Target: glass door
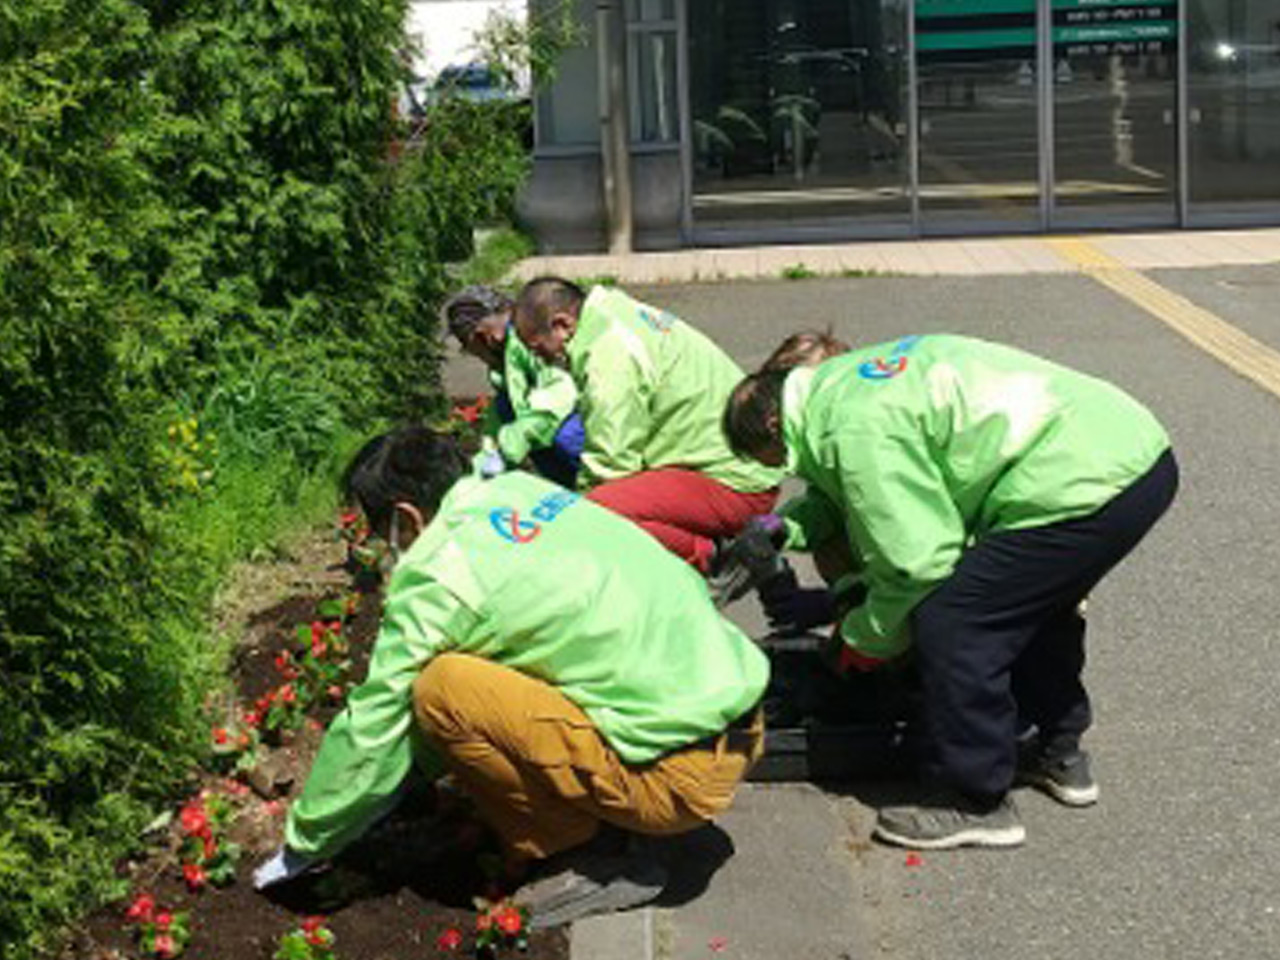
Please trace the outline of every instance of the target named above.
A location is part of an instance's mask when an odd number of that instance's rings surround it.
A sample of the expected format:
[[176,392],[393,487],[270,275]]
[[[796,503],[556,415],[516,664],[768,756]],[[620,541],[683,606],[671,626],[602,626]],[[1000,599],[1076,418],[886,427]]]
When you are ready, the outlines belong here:
[[1177,222],[1178,171],[1177,154],[1177,0],[1052,0],[1053,132],[1051,225],[1058,228],[1122,226],[1170,226]]
[[920,222],[923,232],[972,232],[984,230],[1035,230],[1042,224],[1036,13],[1036,0],[915,0],[916,89],[919,151],[918,170]]
[[909,163],[907,109],[906,8],[900,0],[688,0],[689,91],[692,149],[692,219],[696,243],[713,243],[764,236],[780,239],[906,234],[910,228]]
[[1280,9],[1273,4],[1235,0],[1187,0],[1185,24],[1187,30],[1188,158],[1189,221],[1194,224],[1260,221],[1275,222],[1280,215]]

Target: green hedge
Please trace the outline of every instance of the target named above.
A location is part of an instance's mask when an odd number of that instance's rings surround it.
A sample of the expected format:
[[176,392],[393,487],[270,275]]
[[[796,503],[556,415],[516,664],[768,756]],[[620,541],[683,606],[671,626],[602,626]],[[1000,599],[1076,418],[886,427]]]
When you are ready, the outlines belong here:
[[335,450],[382,418],[437,413],[441,405],[434,309],[445,282],[440,255],[478,220],[506,208],[524,169],[519,110],[446,101],[414,136],[394,116],[405,0],[0,0],[0,922],[0,958],[16,960],[50,945],[74,912],[115,892],[111,859],[128,848],[144,816],[199,754],[206,730],[201,704],[221,665],[205,621],[218,573],[229,560],[271,535],[270,521],[334,469]]

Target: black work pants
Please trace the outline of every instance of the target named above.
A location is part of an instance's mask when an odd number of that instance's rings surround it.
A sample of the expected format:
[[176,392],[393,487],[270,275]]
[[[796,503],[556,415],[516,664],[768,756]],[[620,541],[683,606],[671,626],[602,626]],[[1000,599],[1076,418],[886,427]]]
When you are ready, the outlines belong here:
[[1083,682],[1085,622],[1077,610],[1080,602],[1103,576],[1134,548],[1172,502],[1178,483],[1178,467],[1170,450],[1145,474],[1092,515],[1042,527],[995,533],[981,540],[964,554],[952,575],[914,609],[911,624],[924,695],[925,775],[976,796],[993,797],[1007,792],[1014,778],[1018,730],[1033,722],[1051,746],[1072,747],[1091,722],[1090,704]]

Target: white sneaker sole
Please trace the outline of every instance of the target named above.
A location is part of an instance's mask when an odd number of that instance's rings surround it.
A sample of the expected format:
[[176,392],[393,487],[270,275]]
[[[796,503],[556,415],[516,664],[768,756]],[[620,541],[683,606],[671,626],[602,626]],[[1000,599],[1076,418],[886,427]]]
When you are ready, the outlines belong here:
[[1098,802],[1100,795],[1098,784],[1092,784],[1087,787],[1074,787],[1066,786],[1050,778],[1029,776],[1025,778],[1025,784],[1040,790],[1064,805],[1071,807],[1083,807],[1090,806]]
[[1026,831],[1023,825],[995,828],[977,827],[959,831],[947,836],[928,839],[898,834],[877,824],[873,831],[873,837],[903,847],[926,850],[952,849],[967,846],[998,848],[1008,848],[1022,845],[1026,839]]

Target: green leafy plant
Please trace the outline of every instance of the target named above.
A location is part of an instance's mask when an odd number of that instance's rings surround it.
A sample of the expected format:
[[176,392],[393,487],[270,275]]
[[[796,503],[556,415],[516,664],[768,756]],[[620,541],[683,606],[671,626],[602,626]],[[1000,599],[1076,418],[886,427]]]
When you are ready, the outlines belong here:
[[227,830],[234,818],[234,809],[227,798],[219,794],[205,791],[183,806],[179,816],[182,838],[179,852],[184,879],[190,889],[198,890],[207,885],[218,887],[229,885],[235,878],[235,869],[241,853],[240,847],[226,838]]
[[133,925],[139,948],[144,956],[168,960],[182,954],[190,940],[189,912],[172,912],[162,909],[151,895],[143,893],[137,896],[126,910],[126,920]]
[[782,268],[781,275],[784,279],[795,280],[809,279],[818,276],[816,272],[802,263],[798,263]]
[[326,927],[323,917],[315,916],[304,919],[298,928],[283,935],[273,956],[275,960],[333,960],[336,956],[333,947],[335,940],[333,933]]

